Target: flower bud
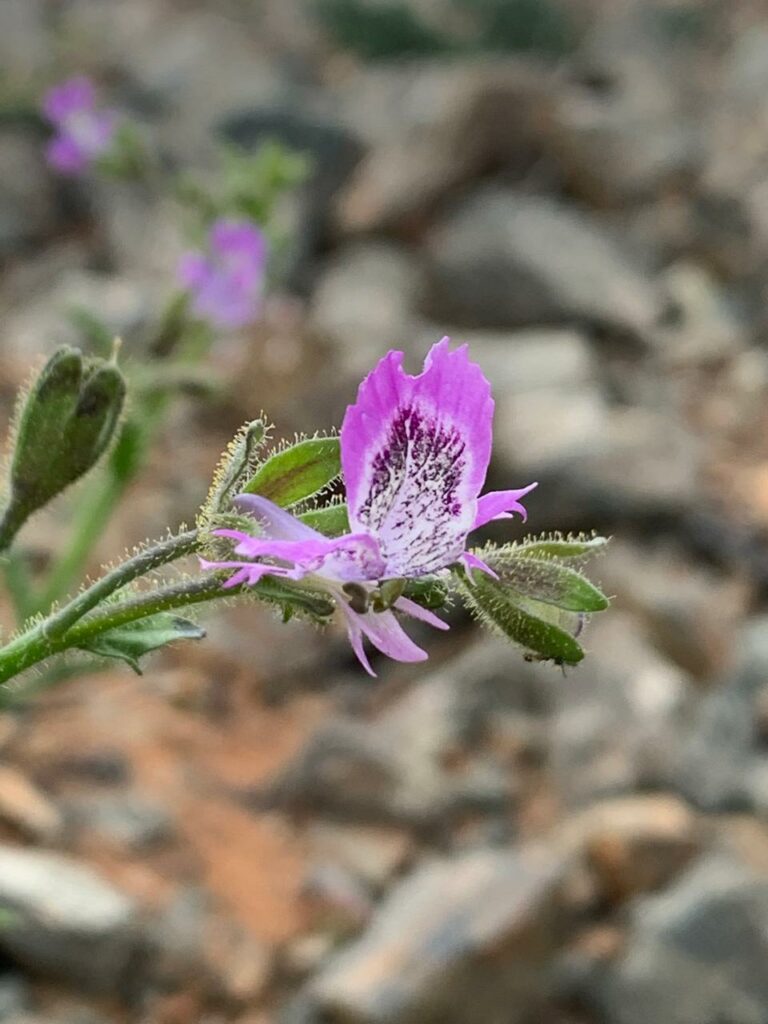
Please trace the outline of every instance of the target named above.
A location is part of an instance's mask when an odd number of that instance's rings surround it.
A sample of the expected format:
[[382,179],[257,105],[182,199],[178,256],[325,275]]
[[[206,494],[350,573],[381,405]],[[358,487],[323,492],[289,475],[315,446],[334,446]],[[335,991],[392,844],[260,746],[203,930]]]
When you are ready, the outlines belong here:
[[125,381],[115,362],[95,358],[86,360],[78,349],[62,346],[48,361],[20,403],[15,426],[5,508],[0,523],[0,549],[7,547],[26,519],[85,473],[96,463],[111,441],[123,408],[126,390]]

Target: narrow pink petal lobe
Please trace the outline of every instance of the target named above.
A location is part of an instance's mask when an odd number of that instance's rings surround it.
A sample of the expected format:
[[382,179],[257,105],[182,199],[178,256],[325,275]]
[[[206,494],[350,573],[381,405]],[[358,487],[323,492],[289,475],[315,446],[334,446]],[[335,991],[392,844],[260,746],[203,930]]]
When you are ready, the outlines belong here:
[[354,651],[368,673],[374,675],[362,646],[362,633],[380,651],[394,660],[405,662],[419,662],[428,659],[427,653],[412,641],[405,632],[392,611],[358,613],[352,610],[346,603],[342,603],[341,607],[346,618],[349,637]]
[[439,569],[460,557],[464,549],[466,537],[475,520],[478,496],[490,460],[493,405],[489,384],[476,364],[469,360],[465,346],[451,352],[447,337],[431,349],[421,375],[411,376],[402,369],[403,353],[391,351],[361,384],[356,404],[347,409],[341,433],[341,453],[351,528],[377,537],[386,563],[387,576],[415,576]]
[[523,521],[527,521],[527,511],[519,500],[537,487],[537,483],[533,483],[522,489],[490,492],[480,497],[478,501],[475,520],[471,529],[478,528],[495,519],[511,518],[515,512],[521,515]]
[[449,625],[428,609],[424,608],[415,602],[405,597],[401,597],[394,603],[394,608],[412,617],[422,621],[437,629],[445,631],[450,629]]

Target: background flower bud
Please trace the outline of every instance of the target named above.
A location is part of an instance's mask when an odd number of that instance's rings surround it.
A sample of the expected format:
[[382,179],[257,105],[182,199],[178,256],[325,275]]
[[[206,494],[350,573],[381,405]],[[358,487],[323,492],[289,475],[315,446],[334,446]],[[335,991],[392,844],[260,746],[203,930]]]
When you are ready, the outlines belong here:
[[13,447],[7,484],[6,503],[0,523],[0,549],[7,547],[26,519],[85,473],[96,463],[111,441],[123,408],[126,391],[125,381],[115,362],[84,357],[79,350],[64,346],[53,354],[20,402],[13,437]]

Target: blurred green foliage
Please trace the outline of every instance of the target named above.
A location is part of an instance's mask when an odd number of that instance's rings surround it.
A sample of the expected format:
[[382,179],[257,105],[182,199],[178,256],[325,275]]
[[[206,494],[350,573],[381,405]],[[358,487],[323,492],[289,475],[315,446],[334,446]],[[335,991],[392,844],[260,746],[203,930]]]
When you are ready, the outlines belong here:
[[450,26],[455,22],[457,31],[436,26],[420,15],[414,4],[403,0],[314,0],[311,6],[316,16],[336,45],[369,60],[383,60],[401,57],[450,53],[497,52],[530,52],[549,57],[556,57],[572,51],[579,42],[576,23],[563,0],[445,0],[446,23]]

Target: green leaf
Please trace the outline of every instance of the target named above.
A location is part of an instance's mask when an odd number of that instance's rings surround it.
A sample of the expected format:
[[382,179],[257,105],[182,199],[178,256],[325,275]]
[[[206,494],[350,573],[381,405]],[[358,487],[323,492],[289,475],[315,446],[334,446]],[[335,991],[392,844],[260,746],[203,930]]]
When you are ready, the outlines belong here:
[[514,554],[532,558],[547,558],[564,560],[581,559],[600,553],[607,544],[609,539],[602,537],[583,537],[578,536],[562,538],[536,538],[516,544],[514,548]]
[[142,656],[178,640],[187,639],[202,639],[205,635],[205,631],[190,621],[168,612],[162,612],[145,619],[106,631],[94,637],[85,644],[81,645],[80,649],[101,657],[118,659],[124,661],[138,674],[142,674],[138,661]]
[[559,664],[576,665],[585,655],[573,634],[580,626],[579,617],[545,605],[539,605],[500,582],[481,572],[475,572],[472,577],[473,582],[460,581],[459,585],[466,604],[482,623],[544,660],[552,660]]
[[301,521],[324,535],[328,537],[337,537],[349,532],[348,510],[346,504],[336,504],[306,511],[298,516]]
[[335,437],[305,439],[270,456],[245,486],[243,492],[260,494],[282,507],[288,507],[317,494],[327,487],[341,472],[339,439]]
[[517,592],[534,600],[553,605],[562,609],[577,612],[598,612],[606,609],[609,604],[607,597],[578,571],[550,559],[539,559],[515,557],[500,566],[492,565],[498,572],[503,583],[514,588]]

